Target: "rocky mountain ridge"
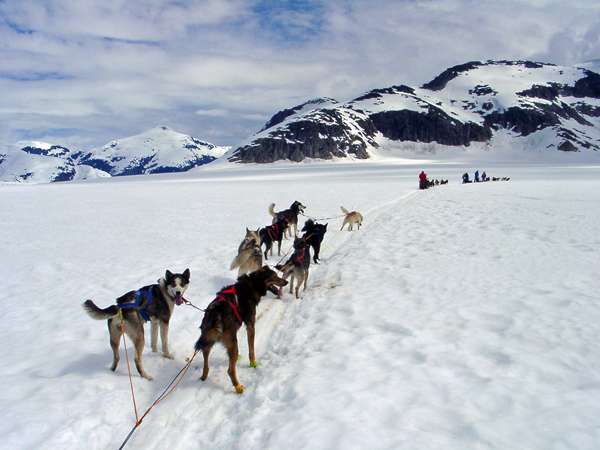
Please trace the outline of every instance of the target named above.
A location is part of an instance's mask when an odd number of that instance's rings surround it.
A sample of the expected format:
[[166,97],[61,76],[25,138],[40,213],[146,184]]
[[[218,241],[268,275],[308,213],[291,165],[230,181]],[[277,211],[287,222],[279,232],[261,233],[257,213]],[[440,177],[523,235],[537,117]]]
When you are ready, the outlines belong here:
[[431,81],[418,88],[402,85],[372,90],[344,104],[328,98],[328,105],[305,112],[299,107],[288,109],[286,114],[277,113],[259,133],[246,143],[230,151],[227,155],[228,161],[244,163],[267,163],[279,160],[301,161],[307,158],[331,159],[337,157],[357,159],[368,159],[372,151],[380,147],[406,142],[465,148],[478,143],[489,145],[498,132],[508,133],[516,141],[537,133],[536,145],[544,149],[567,152],[598,151],[600,147],[600,74],[586,68],[566,67],[528,61],[474,61],[447,69]]

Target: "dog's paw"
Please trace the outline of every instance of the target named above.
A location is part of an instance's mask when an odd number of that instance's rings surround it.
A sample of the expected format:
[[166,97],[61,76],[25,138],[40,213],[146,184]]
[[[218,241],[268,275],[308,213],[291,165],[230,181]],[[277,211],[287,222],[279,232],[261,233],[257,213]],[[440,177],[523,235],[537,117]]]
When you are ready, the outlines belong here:
[[252,361],[251,363],[250,361],[250,367],[256,368],[257,367],[257,363],[256,361]]
[[244,390],[244,386],[242,385],[237,385],[239,386],[235,386],[236,393],[238,394],[242,394]]
[[170,353],[163,353],[165,357],[166,358],[170,359],[174,359],[174,355]]

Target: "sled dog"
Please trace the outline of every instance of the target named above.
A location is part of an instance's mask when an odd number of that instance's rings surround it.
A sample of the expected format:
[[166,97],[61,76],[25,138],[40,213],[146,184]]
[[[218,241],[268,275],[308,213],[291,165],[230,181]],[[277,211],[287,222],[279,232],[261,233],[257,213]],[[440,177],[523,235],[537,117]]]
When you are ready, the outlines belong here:
[[286,232],[284,236],[287,237],[291,236],[291,228],[293,225],[294,231],[294,235],[298,233],[297,223],[298,225],[298,215],[304,212],[305,206],[298,201],[294,201],[289,209],[278,212],[274,212],[275,203],[272,203],[269,207],[269,212],[273,217],[273,224],[282,219],[286,219],[288,223],[288,229],[285,230]]
[[268,256],[267,254],[270,250],[272,255],[272,247],[274,242],[278,242],[278,255],[280,255],[281,249],[281,244],[283,237],[285,231],[289,224],[286,219],[281,219],[277,221],[277,222],[270,226],[268,226],[259,230],[260,242],[260,248],[264,243],[265,247],[265,251],[264,254],[265,260],[268,260]]
[[340,232],[344,227],[348,223],[348,231],[352,231],[355,224],[357,225],[357,229],[359,230],[363,220],[363,216],[358,212],[354,211],[350,212],[343,207],[341,207],[342,212],[346,215],[345,216]]
[[250,365],[256,367],[255,351],[254,347],[256,312],[256,308],[262,298],[269,290],[278,296],[282,295],[280,288],[288,284],[266,265],[258,270],[246,275],[240,276],[234,285],[223,288],[205,310],[205,314],[200,327],[201,334],[195,345],[195,349],[203,353],[204,363],[201,381],[206,380],[209,372],[208,358],[214,344],[220,342],[225,346],[229,359],[228,374],[237,393],[243,393],[243,387],[239,382],[236,375],[236,364],[238,357],[238,349],[237,332],[243,323],[246,327],[247,331]]
[[305,223],[301,231],[305,232],[302,237],[306,242],[310,246],[313,248],[313,263],[318,264],[320,248],[325,234],[327,230],[327,224],[320,224],[315,222],[311,219],[308,219]]
[[262,259],[261,240],[259,234],[260,229],[253,231],[246,228],[246,236],[239,246],[237,255],[231,264],[230,269],[231,270],[238,268],[238,276],[252,272],[262,267]]
[[145,286],[136,291],[131,291],[116,299],[116,304],[104,309],[99,308],[92,300],[86,300],[82,306],[92,318],[100,320],[107,319],[110,337],[110,345],[113,351],[113,362],[110,370],[115,371],[119,362],[119,349],[122,332],[120,315],[119,310],[121,313],[125,332],[133,341],[135,349],[135,365],[140,375],[149,380],[153,380],[145,371],[142,365],[142,352],[145,344],[144,329],[144,322],[151,321],[151,347],[153,352],[157,353],[158,333],[160,326],[160,331],[163,355],[170,360],[174,358],[168,347],[168,336],[169,324],[175,305],[182,305],[183,295],[189,284],[190,278],[190,272],[187,268],[183,273],[174,274],[167,270],[164,277],[158,280],[157,284]]
[[293,293],[294,278],[296,280],[296,284],[295,295],[298,299],[300,286],[304,283],[304,290],[306,290],[308,276],[309,272],[310,260],[309,246],[304,239],[296,237],[294,241],[294,252],[287,261],[286,263],[276,265],[276,269],[283,272],[282,278],[286,280],[291,274],[290,288],[289,292]]

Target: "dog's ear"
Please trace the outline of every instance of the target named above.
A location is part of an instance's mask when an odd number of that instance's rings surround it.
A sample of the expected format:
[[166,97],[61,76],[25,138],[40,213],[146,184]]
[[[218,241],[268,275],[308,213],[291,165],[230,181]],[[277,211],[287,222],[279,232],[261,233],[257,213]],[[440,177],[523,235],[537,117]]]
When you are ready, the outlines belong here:
[[166,270],[165,275],[165,279],[167,279],[167,280],[173,277],[173,274],[169,271],[171,270]]
[[190,278],[190,271],[188,267],[183,273],[183,275],[189,282]]

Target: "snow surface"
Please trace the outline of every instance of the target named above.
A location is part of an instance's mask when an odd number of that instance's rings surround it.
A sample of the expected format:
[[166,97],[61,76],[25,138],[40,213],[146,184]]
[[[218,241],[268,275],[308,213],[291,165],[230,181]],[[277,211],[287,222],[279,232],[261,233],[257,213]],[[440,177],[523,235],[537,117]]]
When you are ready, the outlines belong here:
[[[297,199],[307,206],[306,214],[329,222],[319,266],[311,266],[308,288],[298,300],[287,292],[280,301],[270,294],[259,304],[256,343],[258,368],[249,368],[245,330],[239,332],[242,358],[238,363],[238,376],[246,391],[237,396],[226,374],[227,358],[221,346],[213,349],[209,379],[200,382],[200,357],[174,392],[150,412],[124,448],[131,449],[557,449],[597,449],[600,438],[600,165],[479,162],[400,160],[392,155],[365,162],[312,163],[251,166],[212,164],[184,173],[100,179],[57,184],[0,186],[0,214],[3,324],[0,328],[1,350],[0,438],[4,449],[118,449],[135,423],[125,357],[114,374],[108,369],[112,359],[105,322],[90,320],[80,305],[89,297],[104,308],[121,294],[156,281],[167,270],[191,269],[192,281],[185,298],[204,308],[222,286],[233,283],[235,271],[227,271],[246,229],[269,225],[268,204],[284,209]],[[140,415],[151,405],[191,357],[203,314],[191,307],[176,307],[170,329],[171,361],[149,351],[149,331],[143,364],[154,381],[132,376]],[[511,181],[460,185],[461,173],[478,169],[492,176],[509,176]],[[361,231],[341,231],[340,205],[364,214]],[[449,184],[424,191],[415,190],[422,168],[432,178],[449,179]]]

